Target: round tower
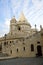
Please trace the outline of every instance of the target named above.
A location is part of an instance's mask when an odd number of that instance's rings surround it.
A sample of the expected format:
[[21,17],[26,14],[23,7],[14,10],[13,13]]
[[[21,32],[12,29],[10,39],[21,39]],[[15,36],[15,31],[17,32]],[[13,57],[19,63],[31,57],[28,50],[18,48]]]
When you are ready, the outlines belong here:
[[16,17],[13,17],[10,22],[10,31],[11,35],[15,33],[16,29],[16,22],[17,22],[15,18]]
[[29,31],[31,29],[31,25],[30,24],[25,17],[23,13],[24,12],[22,12],[17,23],[19,28],[18,27],[19,31],[21,28],[21,31]]

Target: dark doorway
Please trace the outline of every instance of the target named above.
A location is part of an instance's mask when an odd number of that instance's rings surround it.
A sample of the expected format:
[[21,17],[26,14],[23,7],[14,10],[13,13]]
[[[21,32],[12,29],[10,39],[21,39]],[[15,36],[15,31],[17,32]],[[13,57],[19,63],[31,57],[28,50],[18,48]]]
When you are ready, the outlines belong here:
[[42,56],[42,50],[40,45],[38,45],[37,48],[37,56]]

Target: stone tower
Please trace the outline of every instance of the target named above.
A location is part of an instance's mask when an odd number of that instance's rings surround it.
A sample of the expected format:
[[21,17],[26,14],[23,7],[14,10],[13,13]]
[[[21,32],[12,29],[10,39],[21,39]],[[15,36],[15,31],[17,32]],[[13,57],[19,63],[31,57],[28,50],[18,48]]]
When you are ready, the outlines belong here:
[[16,30],[16,22],[17,22],[15,18],[16,17],[13,17],[10,22],[10,32],[12,36],[15,32]]
[[28,22],[23,13],[24,12],[22,12],[17,23],[19,25],[21,29],[21,31],[28,32],[30,31],[31,27],[30,23]]

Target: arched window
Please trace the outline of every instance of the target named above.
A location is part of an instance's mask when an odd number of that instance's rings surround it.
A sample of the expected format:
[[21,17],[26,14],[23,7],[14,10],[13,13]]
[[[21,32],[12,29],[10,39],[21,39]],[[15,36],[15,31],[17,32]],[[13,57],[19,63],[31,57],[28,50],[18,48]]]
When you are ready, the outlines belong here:
[[31,51],[34,51],[34,46],[35,45],[31,44]]
[[23,47],[24,52],[25,51],[25,47]]
[[18,53],[18,49],[17,47],[17,51]]
[[12,50],[10,52],[12,55]]
[[6,46],[6,42],[4,42],[4,46]]
[[18,28],[19,32],[21,29],[19,25]]
[[10,42],[11,44],[11,41]]

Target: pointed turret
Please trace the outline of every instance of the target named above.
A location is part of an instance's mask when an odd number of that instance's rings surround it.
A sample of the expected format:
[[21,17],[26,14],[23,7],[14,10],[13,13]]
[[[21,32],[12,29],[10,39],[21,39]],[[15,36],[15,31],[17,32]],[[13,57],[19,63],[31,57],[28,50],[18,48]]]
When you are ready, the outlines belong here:
[[17,21],[16,20],[14,16],[13,16],[10,22],[10,31],[11,35],[15,33],[14,32],[16,31],[16,26],[15,26]]
[[11,23],[16,23],[16,21],[15,16],[13,16],[10,22]]
[[17,23],[17,24],[21,24],[28,25],[31,27],[30,23],[28,22],[23,13],[23,11],[20,15],[19,19]]
[[22,12],[19,18],[19,21],[24,21],[26,19],[23,13],[24,12]]

